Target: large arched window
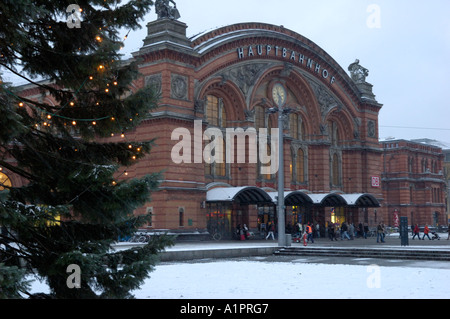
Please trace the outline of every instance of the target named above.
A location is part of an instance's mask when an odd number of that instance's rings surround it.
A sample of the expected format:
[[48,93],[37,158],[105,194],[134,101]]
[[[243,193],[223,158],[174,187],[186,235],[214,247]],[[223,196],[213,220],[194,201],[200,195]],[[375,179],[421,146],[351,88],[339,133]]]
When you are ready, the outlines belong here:
[[337,123],[333,121],[329,121],[328,124],[329,129],[329,133],[330,141],[332,146],[339,146],[341,143],[341,138],[339,130]]
[[[265,174],[264,177],[266,180],[272,180],[275,176],[269,173],[267,174]],[[269,157],[272,153],[271,145],[269,142],[267,145],[267,154]],[[266,166],[268,166],[272,165],[272,163],[271,163]]]
[[0,191],[4,190],[6,188],[12,187],[12,185],[11,181],[7,175],[1,172],[0,173]]
[[304,141],[305,139],[305,128],[301,115],[300,115],[293,113],[294,114],[290,114],[290,133],[292,138],[298,140]]
[[340,183],[341,179],[340,174],[340,162],[339,157],[337,154],[333,154],[332,159],[332,182],[333,186],[338,186],[342,183]]
[[299,119],[297,114],[290,114],[290,133],[292,138],[295,139],[299,139]]
[[297,152],[296,161],[296,182],[299,183],[304,183],[305,181],[305,155],[303,150],[301,149],[300,148]]
[[[207,101],[205,113],[206,113],[206,119],[210,126],[218,127],[223,131],[227,126],[227,114],[223,99],[213,95],[207,95]],[[215,161],[211,163],[212,162],[205,162],[205,175],[216,177],[224,177],[227,175],[226,168],[226,148],[225,141],[224,137],[221,141],[217,141],[223,146],[221,148],[223,152],[221,158],[223,159],[219,162]],[[211,155],[211,156],[215,156],[216,149],[213,149]]]
[[[204,167],[205,171],[205,175],[216,177],[227,177],[226,162],[226,156],[225,138],[221,138],[221,140],[216,141],[222,145],[219,149],[222,152],[221,157],[217,153],[217,157],[216,156],[217,148],[213,148],[210,155],[217,158],[215,161],[213,158],[208,158],[205,162]],[[213,142],[216,137],[210,141]],[[220,157],[222,160],[216,160]]]
[[271,129],[274,128],[274,122],[276,122],[271,114],[267,114],[265,108],[261,106],[256,106],[255,109],[255,128],[258,132],[260,128],[267,128],[267,134],[270,135],[271,133]]
[[227,124],[227,116],[225,107],[222,99],[217,97],[213,95],[207,95],[206,114],[206,118],[208,122],[211,126],[221,127],[222,128],[226,128]]
[[265,117],[266,116],[264,108],[260,106],[256,106],[255,109],[255,128],[257,131],[261,128],[266,128]]
[[[264,164],[259,159],[256,166],[257,171],[256,176],[257,174],[258,179],[268,180],[269,181],[273,180],[276,176],[275,174],[271,174],[269,173],[263,174],[263,167],[265,168],[269,168],[272,164],[271,158],[272,152],[271,143],[269,140],[266,145],[266,154],[262,155],[267,159],[268,159],[270,158],[269,162]],[[260,151],[262,152],[264,150],[260,150],[260,144],[261,143],[257,143],[257,154],[260,155]]]

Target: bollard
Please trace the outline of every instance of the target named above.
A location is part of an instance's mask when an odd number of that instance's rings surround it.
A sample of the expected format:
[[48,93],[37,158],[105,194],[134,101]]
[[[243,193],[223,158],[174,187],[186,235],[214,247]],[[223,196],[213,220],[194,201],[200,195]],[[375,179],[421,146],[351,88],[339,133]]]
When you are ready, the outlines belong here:
[[292,236],[291,234],[287,234],[285,235],[286,239],[286,247],[291,247],[292,243]]

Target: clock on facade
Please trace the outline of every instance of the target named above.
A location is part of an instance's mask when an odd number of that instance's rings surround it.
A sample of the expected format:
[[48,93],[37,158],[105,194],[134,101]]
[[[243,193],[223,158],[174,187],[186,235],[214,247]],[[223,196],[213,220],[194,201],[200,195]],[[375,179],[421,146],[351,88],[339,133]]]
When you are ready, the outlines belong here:
[[287,98],[287,94],[286,90],[282,84],[280,83],[275,83],[272,89],[272,97],[274,102],[277,106],[281,106],[284,104],[285,104]]

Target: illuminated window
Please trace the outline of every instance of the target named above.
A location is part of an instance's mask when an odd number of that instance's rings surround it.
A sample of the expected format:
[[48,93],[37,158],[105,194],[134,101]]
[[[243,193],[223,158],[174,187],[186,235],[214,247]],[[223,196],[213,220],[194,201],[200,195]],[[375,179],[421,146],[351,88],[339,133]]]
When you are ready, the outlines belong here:
[[303,183],[305,182],[305,160],[304,151],[301,149],[299,149],[297,153],[296,160],[296,182]]
[[[220,148],[222,152],[221,159],[219,162],[219,157],[216,157],[217,146],[212,149],[207,160],[205,159],[204,169],[205,175],[213,176],[218,177],[227,177],[226,162],[226,148],[225,141],[226,140],[222,139],[217,143],[221,143],[222,146]],[[213,139],[210,141],[212,142],[215,140]]]
[[295,139],[299,139],[299,130],[298,115],[296,114],[290,114],[290,123],[291,137]]
[[225,128],[227,125],[227,117],[225,108],[223,102],[223,100],[217,97],[212,95],[208,95],[207,98],[206,112],[206,116],[208,123],[212,126],[220,127]]
[[297,114],[290,114],[290,133],[292,138],[298,140],[305,140],[305,127],[302,120],[301,116]]
[[12,185],[11,181],[7,175],[1,172],[0,173],[0,191],[5,190],[3,189],[12,187]]

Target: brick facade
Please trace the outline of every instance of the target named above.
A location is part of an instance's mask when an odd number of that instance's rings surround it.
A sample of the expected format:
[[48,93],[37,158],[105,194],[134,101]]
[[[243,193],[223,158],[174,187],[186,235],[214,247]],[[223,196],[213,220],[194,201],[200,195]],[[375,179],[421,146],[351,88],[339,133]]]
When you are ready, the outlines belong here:
[[[175,164],[170,160],[172,148],[179,140],[171,141],[171,133],[178,127],[188,129],[194,142],[194,120],[203,121],[202,130],[215,126],[208,122],[206,109],[207,97],[211,95],[220,99],[226,114],[226,122],[220,129],[257,127],[257,107],[263,107],[265,111],[271,104],[271,87],[276,82],[281,82],[287,88],[288,104],[301,122],[300,128],[301,136],[292,136],[292,128],[288,123],[284,128],[285,190],[302,190],[312,193],[370,193],[381,200],[382,196],[381,188],[372,187],[371,176],[381,176],[381,148],[378,142],[378,113],[381,107],[371,92],[371,85],[366,82],[355,83],[339,65],[320,48],[309,40],[292,31],[271,25],[258,23],[246,23],[224,27],[189,39],[185,37],[185,25],[178,21],[159,20],[148,24],[149,34],[144,41],[144,46],[133,56],[143,59],[141,70],[144,79],[135,85],[138,87],[150,81],[161,88],[162,97],[159,109],[154,113],[152,118],[137,129],[135,133],[136,140],[149,136],[157,138],[158,147],[148,160],[152,164],[141,163],[137,166],[151,167],[151,171],[165,170],[160,192],[153,194],[151,205],[154,210],[154,228],[179,229],[205,228],[210,211],[215,205],[204,205],[207,191],[216,187],[256,186],[262,189],[275,191],[278,185],[276,175],[268,177],[258,173],[259,165],[246,162],[241,164],[227,163],[224,175],[205,174],[205,163],[194,163],[194,154],[203,150],[207,143],[192,146],[190,163]],[[229,207],[233,223],[246,223],[256,228],[258,207],[253,204],[245,207]],[[299,150],[303,152],[304,175],[299,182],[294,177],[296,170],[296,157]],[[329,221],[329,210],[322,207],[309,212],[314,220]],[[265,116],[265,127],[277,127],[277,114]],[[183,217],[187,222],[180,222],[179,207],[185,208]],[[166,30],[166,36],[154,35],[153,30]],[[374,210],[366,208],[361,216],[372,214]],[[336,172],[332,170],[334,160],[338,160]],[[151,126],[156,134],[148,135]],[[353,208],[357,215],[361,212]]]
[[384,154],[383,152],[383,190],[389,222],[392,223],[393,213],[397,212],[400,216],[407,217],[412,224],[439,226],[437,225],[447,225],[446,206],[445,202],[446,194],[446,185],[443,172],[444,156],[442,149],[432,145],[403,140],[383,141]]
[[[412,210],[401,205],[410,195],[408,181],[391,181],[406,168],[394,166],[391,153],[378,142],[378,115],[382,105],[377,102],[372,92],[372,85],[366,82],[366,77],[352,69],[349,76],[326,52],[310,40],[282,27],[259,23],[244,23],[224,27],[190,38],[186,37],[186,25],[176,20],[161,19],[148,23],[149,33],[142,48],[132,56],[141,60],[140,71],[143,75],[135,84],[136,89],[150,84],[161,93],[160,106],[134,132],[126,132],[129,141],[144,141],[156,138],[156,145],[150,155],[128,170],[126,178],[133,178],[156,172],[163,172],[160,190],[152,194],[151,202],[137,210],[136,214],[153,213],[151,228],[190,231],[208,228],[214,215],[227,223],[230,229],[243,222],[256,229],[262,221],[273,218],[273,205],[240,204],[236,202],[227,204],[207,203],[207,192],[218,187],[257,187],[268,192],[275,192],[278,186],[276,174],[269,176],[259,173],[261,164],[249,163],[249,144],[238,150],[247,150],[246,162],[207,166],[202,154],[209,141],[203,141],[203,131],[216,126],[225,133],[226,128],[258,128],[259,122],[264,127],[278,128],[277,114],[267,114],[267,110],[273,105],[271,90],[275,83],[281,83],[287,91],[287,105],[292,111],[284,123],[284,171],[286,191],[301,190],[309,194],[369,194],[381,202],[383,207],[343,206],[336,209],[342,221],[346,219],[354,223],[367,222],[372,226],[378,218],[390,223],[390,213],[396,208],[409,217]],[[331,221],[331,206],[317,205],[313,207],[287,207],[287,222],[296,222],[301,211],[303,222],[312,221],[324,224]],[[414,184],[414,204],[430,202],[431,189],[443,188],[435,173],[418,173],[431,180]],[[172,151],[182,138],[172,133],[180,128],[189,133],[190,148],[183,148],[184,163],[174,163]],[[416,211],[413,220],[430,222],[431,212],[442,208],[440,204],[433,202],[429,208]],[[208,117],[211,100],[216,101],[216,123]],[[435,149],[422,152],[435,156],[441,157]],[[386,165],[391,165],[389,173],[381,174]],[[442,170],[442,158],[435,164]],[[383,178],[383,186],[374,182]],[[352,66],[358,68],[356,61]]]

